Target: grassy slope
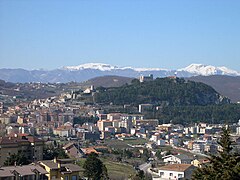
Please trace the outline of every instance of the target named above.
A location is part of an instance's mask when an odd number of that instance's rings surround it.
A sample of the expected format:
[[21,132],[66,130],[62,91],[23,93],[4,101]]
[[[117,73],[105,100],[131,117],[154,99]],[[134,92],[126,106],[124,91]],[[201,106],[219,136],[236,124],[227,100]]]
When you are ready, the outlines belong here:
[[[128,164],[113,162],[107,159],[101,159],[102,161],[105,165],[108,171],[108,172],[110,179],[114,179],[118,180],[123,179],[128,179],[129,176],[134,174],[136,173],[132,166],[128,165]],[[85,161],[85,159],[84,158],[80,159],[79,158],[78,165],[82,168]],[[83,174],[83,170],[81,173],[81,177]]]

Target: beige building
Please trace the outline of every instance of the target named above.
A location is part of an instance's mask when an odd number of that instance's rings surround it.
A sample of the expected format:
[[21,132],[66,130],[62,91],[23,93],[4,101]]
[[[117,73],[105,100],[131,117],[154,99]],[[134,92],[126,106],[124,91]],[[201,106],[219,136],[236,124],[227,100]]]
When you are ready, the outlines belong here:
[[106,127],[111,126],[113,126],[113,122],[109,120],[99,120],[98,122],[97,120],[97,125],[99,129],[99,131],[104,131]]
[[65,180],[79,180],[79,176],[80,168],[79,166],[72,163],[74,161],[70,159],[53,159],[55,160],[51,160],[39,161],[38,164],[42,167],[48,172],[46,175],[48,178],[48,180],[58,180],[56,179]]
[[32,136],[24,136],[22,137],[1,137],[0,140],[0,166],[4,165],[4,162],[7,162],[7,158],[11,156],[13,154],[23,153],[27,158],[30,161],[38,160],[42,160],[43,158],[43,151],[44,141]]
[[0,174],[0,180],[46,180],[47,178],[46,174],[48,174],[48,173],[45,169],[40,166],[36,164],[29,164],[31,165],[15,166],[11,166],[1,167]]

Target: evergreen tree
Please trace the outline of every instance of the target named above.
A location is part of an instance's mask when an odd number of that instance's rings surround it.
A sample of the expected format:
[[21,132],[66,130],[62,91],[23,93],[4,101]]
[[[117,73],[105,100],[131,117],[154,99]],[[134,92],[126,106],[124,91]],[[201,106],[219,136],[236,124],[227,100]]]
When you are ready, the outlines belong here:
[[99,159],[97,154],[96,153],[93,153],[89,154],[83,166],[84,170],[83,174],[89,179],[93,180],[108,179],[109,179],[108,176],[107,170],[105,166],[100,159]]
[[236,180],[240,179],[240,156],[238,152],[233,152],[232,149],[232,142],[230,138],[230,130],[226,128],[223,128],[220,140],[218,143],[221,147],[221,151],[219,151],[218,155],[213,155],[209,158],[210,162],[209,164],[202,168],[199,168],[194,172],[193,177],[194,180],[212,180],[212,179],[216,180],[220,179],[229,180]]

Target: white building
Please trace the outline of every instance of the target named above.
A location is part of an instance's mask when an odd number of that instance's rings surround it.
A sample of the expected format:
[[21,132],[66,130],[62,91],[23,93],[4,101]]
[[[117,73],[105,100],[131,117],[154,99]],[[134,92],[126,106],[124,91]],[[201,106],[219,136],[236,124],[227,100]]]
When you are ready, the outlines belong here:
[[165,146],[166,142],[165,140],[161,139],[160,138],[157,142],[157,145],[161,146]]
[[236,134],[239,135],[240,135],[240,126],[236,128]]
[[195,141],[193,144],[193,151],[199,153],[204,152],[205,142],[206,141]]
[[160,177],[161,180],[168,180],[185,179],[191,179],[192,174],[195,168],[193,165],[189,164],[169,164],[164,166],[163,166],[159,168],[158,173]]
[[180,155],[169,155],[162,157],[163,161],[168,164],[191,164],[192,158],[189,157],[183,154],[178,154]]
[[150,139],[150,141],[152,141],[157,142],[160,138],[160,134],[158,133],[156,133],[152,135]]

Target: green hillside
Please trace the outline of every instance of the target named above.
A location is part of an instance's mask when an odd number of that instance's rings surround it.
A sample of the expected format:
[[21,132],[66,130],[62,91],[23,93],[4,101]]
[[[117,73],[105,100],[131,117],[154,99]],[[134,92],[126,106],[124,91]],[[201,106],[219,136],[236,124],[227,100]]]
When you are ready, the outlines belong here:
[[177,78],[158,78],[153,81],[141,83],[136,79],[132,81],[131,85],[125,85],[120,87],[116,87],[104,88],[102,87],[98,88],[98,93],[96,93],[95,98],[96,102],[99,103],[107,104],[111,103],[115,105],[131,104],[136,105],[144,103],[151,103],[155,105],[160,105],[163,103],[172,106],[200,105],[225,104],[229,103],[229,99],[222,96],[218,93],[211,87],[205,84],[199,82],[187,81],[183,79]]

